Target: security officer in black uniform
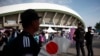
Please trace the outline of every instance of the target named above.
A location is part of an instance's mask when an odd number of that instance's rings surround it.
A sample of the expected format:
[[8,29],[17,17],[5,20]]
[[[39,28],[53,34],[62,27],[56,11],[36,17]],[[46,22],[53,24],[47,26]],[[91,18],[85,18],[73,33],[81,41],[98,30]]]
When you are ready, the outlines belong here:
[[85,56],[84,43],[84,36],[85,32],[81,25],[81,23],[78,23],[78,28],[75,30],[73,39],[76,41],[76,46],[77,56],[80,56],[80,49],[82,53],[82,56]]
[[93,56],[93,50],[92,46],[93,38],[92,27],[88,27],[88,32],[86,32],[85,37],[86,41],[86,45],[88,52],[88,56]]
[[39,50],[40,52],[40,47],[38,43],[37,43],[33,37],[34,34],[37,30],[38,32],[39,26],[39,18],[40,18],[35,10],[31,9],[28,9],[26,10],[22,13],[21,14],[20,19],[21,17],[21,22],[19,23],[22,23],[23,31],[23,32],[18,35],[19,36],[15,38],[10,44],[5,47],[4,52],[5,54],[3,55],[8,56],[38,56]]

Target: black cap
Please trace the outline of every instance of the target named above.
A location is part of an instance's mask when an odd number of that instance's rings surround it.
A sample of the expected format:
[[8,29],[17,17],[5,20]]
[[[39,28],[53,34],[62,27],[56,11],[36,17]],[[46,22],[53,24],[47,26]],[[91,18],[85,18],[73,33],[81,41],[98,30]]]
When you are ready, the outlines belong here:
[[21,14],[20,19],[21,19],[20,23],[24,23],[33,22],[31,21],[36,20],[42,17],[38,16],[37,12],[35,10],[31,9],[28,9],[26,10],[22,13]]
[[91,26],[87,28],[91,30],[93,28]]
[[78,24],[78,26],[82,25],[80,21]]

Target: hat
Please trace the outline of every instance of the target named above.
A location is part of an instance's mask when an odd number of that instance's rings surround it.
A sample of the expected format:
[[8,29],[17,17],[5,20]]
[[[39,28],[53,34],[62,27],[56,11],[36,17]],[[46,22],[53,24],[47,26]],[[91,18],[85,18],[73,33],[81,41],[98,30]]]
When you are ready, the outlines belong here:
[[91,26],[87,28],[91,30],[93,28]]
[[37,12],[35,10],[31,9],[28,9],[26,10],[22,13],[21,14],[20,19],[21,19],[20,23],[33,22],[31,21],[36,20],[42,17],[38,16]]
[[82,25],[80,21],[78,24],[78,26]]

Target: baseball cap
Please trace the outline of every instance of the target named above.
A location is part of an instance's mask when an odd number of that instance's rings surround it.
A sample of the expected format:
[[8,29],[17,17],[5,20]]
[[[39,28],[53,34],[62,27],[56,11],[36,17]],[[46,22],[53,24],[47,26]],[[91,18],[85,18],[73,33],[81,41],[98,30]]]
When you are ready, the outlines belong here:
[[78,25],[79,27],[81,24],[81,22],[79,22]]
[[33,9],[29,9],[25,10],[25,11],[21,13],[20,20],[21,20],[20,23],[25,23],[32,22],[34,20],[40,19],[42,17],[38,16],[37,12]]
[[91,30],[93,28],[91,26],[87,28]]

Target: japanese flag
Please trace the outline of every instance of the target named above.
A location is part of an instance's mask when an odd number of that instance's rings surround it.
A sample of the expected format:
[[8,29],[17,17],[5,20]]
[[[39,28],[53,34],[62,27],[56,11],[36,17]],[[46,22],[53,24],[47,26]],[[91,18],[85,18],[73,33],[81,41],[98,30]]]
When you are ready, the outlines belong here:
[[54,39],[50,41],[43,46],[41,48],[40,52],[38,56],[57,56],[57,55],[62,53],[66,53],[69,46],[70,46],[71,42],[69,39],[63,38],[54,38]]

